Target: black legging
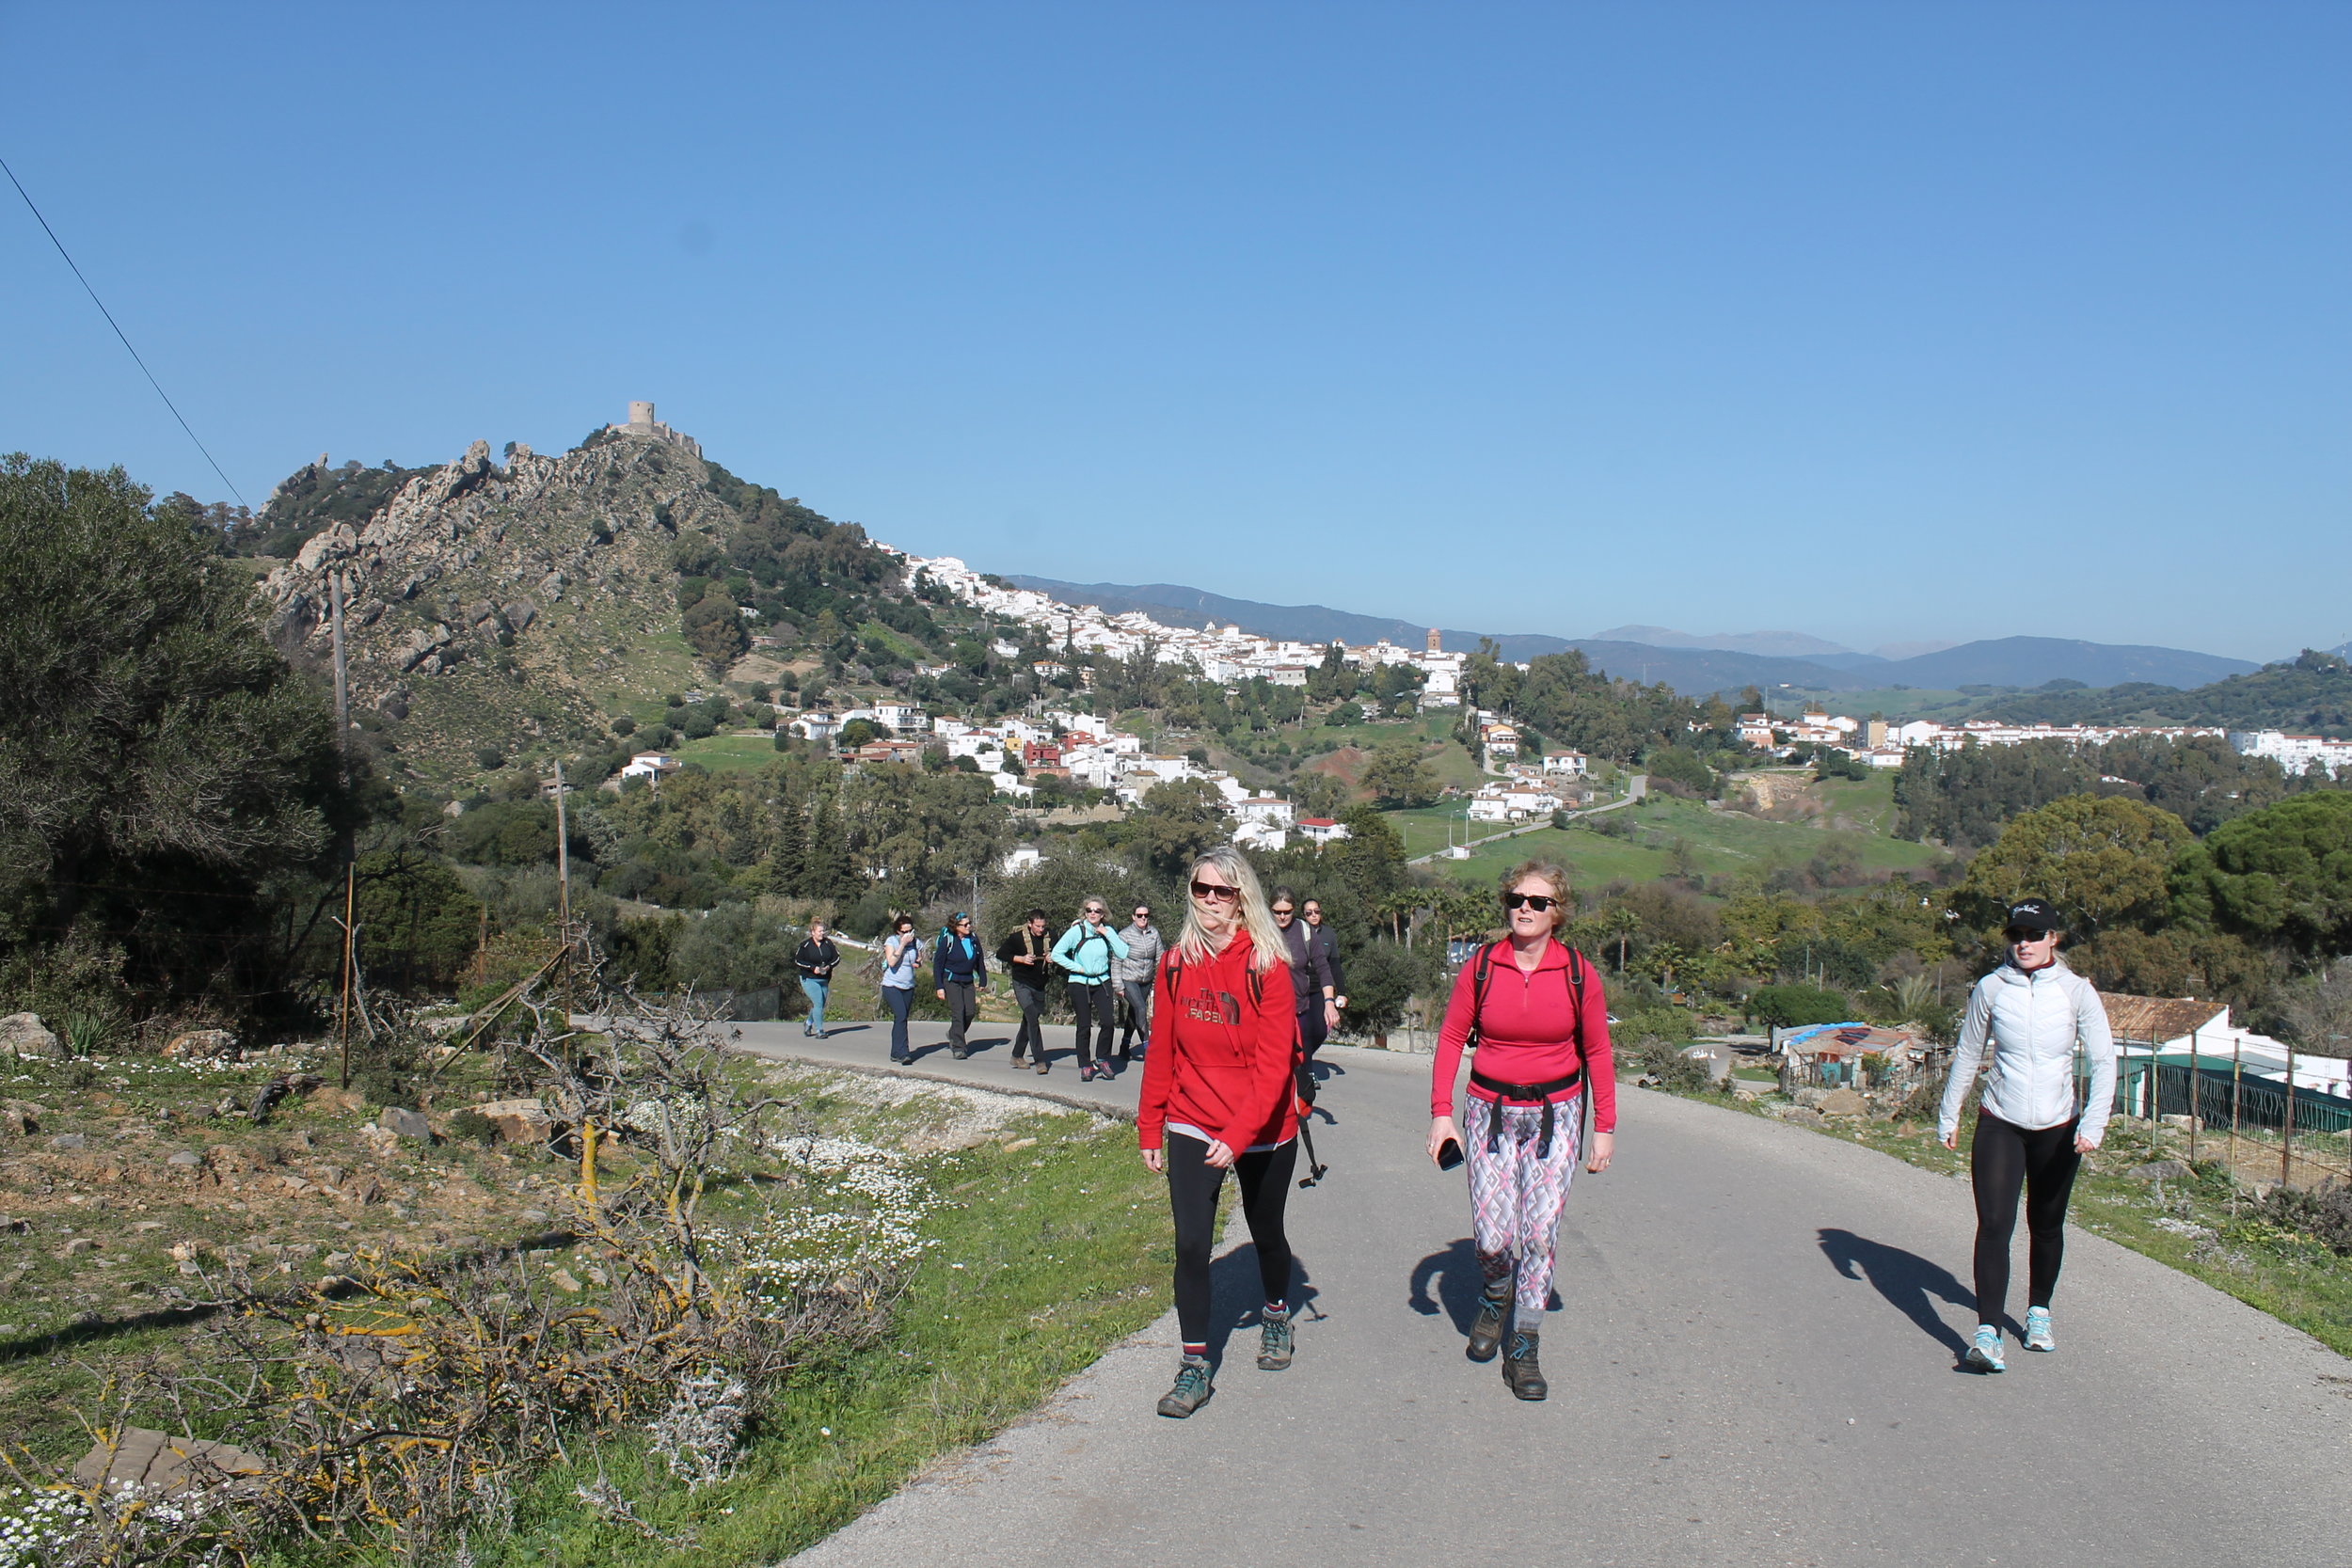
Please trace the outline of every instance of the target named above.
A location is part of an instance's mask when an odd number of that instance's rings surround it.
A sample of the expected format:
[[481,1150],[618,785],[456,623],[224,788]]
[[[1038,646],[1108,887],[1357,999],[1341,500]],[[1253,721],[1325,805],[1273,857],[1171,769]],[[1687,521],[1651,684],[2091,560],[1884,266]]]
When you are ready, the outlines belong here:
[[1034,1048],[1037,1062],[1045,1060],[1040,1016],[1045,1003],[1045,994],[1041,987],[1025,984],[1016,978],[1011,988],[1020,1011],[1020,1021],[1010,1053],[1014,1060],[1020,1060]]
[[[1096,1058],[1106,1064],[1110,1060],[1116,1025],[1113,987],[1107,979],[1093,983],[1086,983],[1073,978],[1068,988],[1075,1012],[1076,1057],[1082,1067]],[[1093,1020],[1099,1021],[1099,1042],[1089,1055],[1090,1013]]]
[[2029,1244],[2029,1307],[2049,1307],[2062,1262],[2064,1224],[2071,1190],[2082,1159],[2074,1147],[2077,1125],[2074,1118],[2058,1126],[2028,1131],[1980,1111],[1971,1148],[1973,1189],[1979,1220],[1973,1264],[1979,1323],[2001,1324],[2010,1275],[2010,1251],[2021,1185],[2025,1191]]
[[1325,1010],[1325,1000],[1318,992],[1311,997],[1308,1006],[1298,1010],[1296,1020],[1303,1057],[1310,1062],[1327,1037]]
[[[1207,1144],[1187,1134],[1171,1132],[1167,1135],[1165,1155],[1175,1236],[1174,1294],[1182,1338],[1187,1345],[1206,1342],[1212,1300],[1211,1269],[1216,1201],[1225,1172],[1206,1164]],[[1245,1215],[1255,1248],[1265,1302],[1284,1301],[1293,1260],[1283,1227],[1285,1203],[1295,1167],[1296,1143],[1294,1138],[1270,1150],[1241,1153],[1234,1165]]]

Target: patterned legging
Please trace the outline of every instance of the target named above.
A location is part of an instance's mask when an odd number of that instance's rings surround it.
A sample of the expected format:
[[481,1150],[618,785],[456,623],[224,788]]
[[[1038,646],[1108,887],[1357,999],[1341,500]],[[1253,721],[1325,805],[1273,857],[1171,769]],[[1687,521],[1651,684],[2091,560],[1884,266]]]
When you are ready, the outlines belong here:
[[[1554,1132],[1549,1156],[1537,1157],[1543,1108],[1534,1105],[1501,1106],[1469,1095],[1463,1123],[1476,1250],[1483,1276],[1490,1284],[1512,1275],[1515,1248],[1518,1264],[1516,1326],[1522,1331],[1539,1330],[1553,1280],[1558,1228],[1579,1155],[1581,1096],[1571,1097],[1554,1105]],[[1502,1133],[1498,1147],[1488,1148],[1490,1133],[1499,1110]]]

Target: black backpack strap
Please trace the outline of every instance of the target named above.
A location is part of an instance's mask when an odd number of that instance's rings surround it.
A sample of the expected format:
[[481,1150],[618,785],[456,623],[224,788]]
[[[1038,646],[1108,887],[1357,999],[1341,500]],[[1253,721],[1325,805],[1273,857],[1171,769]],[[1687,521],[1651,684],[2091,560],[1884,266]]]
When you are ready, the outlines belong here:
[[1485,998],[1491,976],[1491,944],[1482,943],[1473,963],[1473,1010],[1463,1046],[1465,1052],[1474,1052],[1479,1046],[1482,1037],[1481,1022]]

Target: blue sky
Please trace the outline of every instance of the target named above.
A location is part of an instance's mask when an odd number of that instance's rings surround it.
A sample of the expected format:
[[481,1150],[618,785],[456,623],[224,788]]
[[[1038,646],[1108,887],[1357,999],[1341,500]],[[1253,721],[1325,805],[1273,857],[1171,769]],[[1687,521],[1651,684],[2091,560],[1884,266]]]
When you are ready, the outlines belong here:
[[[310,457],[446,461],[475,437],[559,451],[643,397],[729,467],[908,548],[1074,580],[1162,581],[1487,629],[1580,634],[1630,621],[1712,631],[1794,626],[1851,644],[2026,634],[2170,644],[2260,659],[2352,637],[2352,5],[2314,4],[1241,5],[40,7],[0,6],[0,149],[219,461],[251,501]],[[157,488],[222,493],[19,204],[0,208],[0,448],[126,467]]]

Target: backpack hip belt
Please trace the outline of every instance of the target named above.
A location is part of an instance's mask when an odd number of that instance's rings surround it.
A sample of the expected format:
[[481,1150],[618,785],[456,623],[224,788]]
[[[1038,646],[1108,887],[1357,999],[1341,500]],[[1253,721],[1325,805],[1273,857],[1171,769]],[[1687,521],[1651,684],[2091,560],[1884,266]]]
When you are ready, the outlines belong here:
[[1581,1067],[1561,1078],[1534,1085],[1510,1084],[1496,1080],[1473,1069],[1470,1076],[1470,1085],[1496,1095],[1497,1112],[1489,1127],[1488,1151],[1499,1149],[1502,1117],[1501,1113],[1504,1103],[1540,1103],[1542,1113],[1537,1159],[1549,1158],[1554,1133],[1555,1105],[1550,1096],[1579,1087],[1584,1078]]

